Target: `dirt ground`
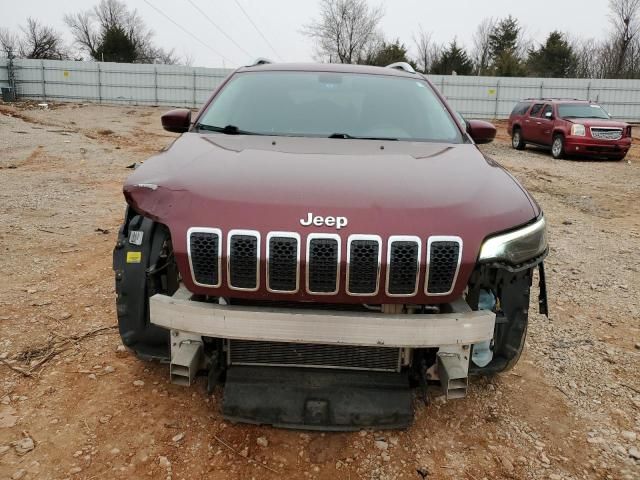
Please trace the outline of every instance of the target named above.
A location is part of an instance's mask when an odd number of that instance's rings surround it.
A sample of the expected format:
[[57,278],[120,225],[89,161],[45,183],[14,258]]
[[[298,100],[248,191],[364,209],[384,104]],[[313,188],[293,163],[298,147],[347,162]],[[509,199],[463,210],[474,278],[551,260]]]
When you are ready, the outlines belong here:
[[168,384],[168,366],[142,362],[122,351],[116,328],[111,252],[124,206],[120,185],[130,171],[126,167],[145,158],[170,142],[173,136],[160,129],[160,109],[87,105],[53,105],[46,111],[32,105],[0,106],[0,444],[0,479],[110,479],[114,478],[237,479],[313,478],[318,479],[611,479],[640,479],[640,216],[640,146],[635,145],[628,162],[554,161],[548,153],[531,149],[522,152],[511,150],[503,124],[497,142],[482,148],[516,175],[543,206],[550,227],[551,253],[547,261],[551,319],[538,315],[533,305],[526,350],[515,370],[494,379],[473,379],[468,398],[444,403],[437,399],[428,405],[416,402],[416,423],[407,431],[319,434],[231,424],[220,418],[221,389],[207,397],[203,378],[189,389]]

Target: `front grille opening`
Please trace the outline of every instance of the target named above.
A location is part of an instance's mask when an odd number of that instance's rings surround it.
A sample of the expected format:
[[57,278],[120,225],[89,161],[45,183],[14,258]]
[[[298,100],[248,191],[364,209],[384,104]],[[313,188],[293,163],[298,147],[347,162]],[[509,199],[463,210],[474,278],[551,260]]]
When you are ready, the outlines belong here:
[[232,288],[252,290],[257,288],[258,282],[257,268],[258,264],[258,240],[255,236],[242,234],[236,234],[231,236],[229,244],[229,284]]
[[298,283],[298,240],[295,238],[279,236],[270,237],[268,248],[269,255],[268,264],[268,285],[269,289],[274,291],[291,292],[297,291]]
[[374,295],[378,291],[379,258],[380,246],[378,241],[374,240],[353,240],[350,245],[348,292],[352,294],[369,295]]
[[338,273],[339,245],[338,240],[331,238],[314,238],[309,241],[308,262],[308,289],[310,293],[333,293],[337,291]]
[[219,282],[219,243],[220,239],[218,234],[210,232],[197,232],[191,232],[189,239],[192,271],[195,282],[202,285],[216,286]]
[[396,348],[330,345],[303,343],[267,342],[236,340],[230,340],[228,351],[228,360],[230,365],[259,365],[328,368],[385,371],[395,372],[400,370],[400,350]]
[[427,293],[432,294],[446,294],[452,289],[459,262],[460,248],[460,244],[456,241],[433,241],[430,245],[427,287]]
[[419,265],[419,244],[414,241],[393,241],[390,246],[388,270],[388,284],[387,289],[389,294],[396,295],[412,295],[416,293],[417,287],[416,283]]

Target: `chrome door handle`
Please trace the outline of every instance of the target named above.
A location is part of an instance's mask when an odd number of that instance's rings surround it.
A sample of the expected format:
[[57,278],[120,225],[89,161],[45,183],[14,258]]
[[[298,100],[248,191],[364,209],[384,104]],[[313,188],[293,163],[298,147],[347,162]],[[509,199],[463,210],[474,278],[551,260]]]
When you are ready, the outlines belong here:
[[536,122],[537,125],[541,125],[543,123],[540,122]]

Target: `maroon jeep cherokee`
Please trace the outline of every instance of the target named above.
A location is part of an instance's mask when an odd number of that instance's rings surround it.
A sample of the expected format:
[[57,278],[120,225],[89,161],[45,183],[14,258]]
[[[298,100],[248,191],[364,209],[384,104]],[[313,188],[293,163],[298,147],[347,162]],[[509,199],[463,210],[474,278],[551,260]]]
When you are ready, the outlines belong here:
[[588,101],[557,99],[529,99],[516,104],[509,118],[508,132],[511,136],[513,149],[523,150],[527,143],[550,148],[554,158],[558,159],[564,156],[603,157],[615,160],[624,159],[632,143],[631,126],[626,123],[612,120],[607,112],[597,104]]
[[262,62],[236,70],[219,86],[193,120],[189,110],[173,110],[162,117],[164,128],[183,135],[133,172],[123,187],[128,207],[114,253],[119,328],[123,343],[140,357],[168,361],[172,383],[190,385],[198,372],[207,374],[209,390],[224,381],[223,415],[232,420],[314,429],[394,428],[407,426],[413,418],[412,386],[424,393],[429,384],[440,384],[448,398],[465,396],[469,374],[493,374],[514,366],[522,352],[527,328],[530,293],[534,269],[540,269],[540,308],[546,310],[543,259],[547,252],[545,221],[540,207],[509,173],[475,146],[493,140],[496,128],[486,122],[460,119],[426,77],[399,63],[388,68],[322,64],[271,64]]

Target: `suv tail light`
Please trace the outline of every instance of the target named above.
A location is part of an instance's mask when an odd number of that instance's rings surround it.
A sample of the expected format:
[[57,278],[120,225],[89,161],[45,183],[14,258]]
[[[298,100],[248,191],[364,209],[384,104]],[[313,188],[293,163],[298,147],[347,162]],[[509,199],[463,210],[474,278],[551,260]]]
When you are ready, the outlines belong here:
[[632,135],[632,127],[630,126],[628,126],[626,130],[626,136],[630,137],[631,139]]

